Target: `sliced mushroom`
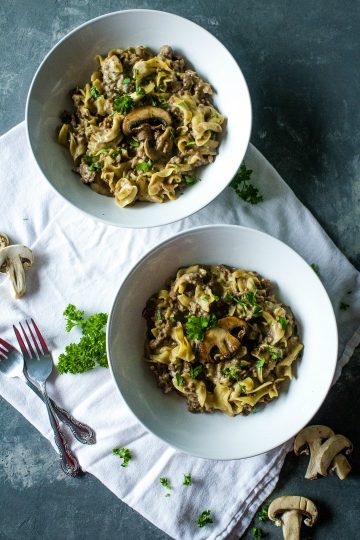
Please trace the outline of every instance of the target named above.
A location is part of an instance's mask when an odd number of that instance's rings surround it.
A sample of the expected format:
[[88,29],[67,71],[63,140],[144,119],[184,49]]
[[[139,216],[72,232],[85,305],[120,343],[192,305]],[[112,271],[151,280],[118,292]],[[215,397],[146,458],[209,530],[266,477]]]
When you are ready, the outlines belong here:
[[0,272],[5,273],[9,276],[14,292],[16,298],[20,298],[24,294],[26,290],[25,269],[30,268],[32,265],[34,260],[32,252],[29,248],[23,245],[9,245],[9,241],[6,235],[0,232]]
[[[144,150],[149,159],[156,161],[167,155],[171,151],[172,145],[172,138],[170,134],[170,128],[172,124],[172,119],[169,113],[160,107],[150,106],[145,106],[134,109],[124,117],[122,127],[123,133],[127,136],[131,136],[135,137],[140,141],[144,141]],[[155,139],[155,132],[158,132],[159,136]]]
[[[217,327],[207,330],[204,339],[200,345],[200,361],[204,363],[209,362],[218,362],[230,359],[238,352],[241,346],[241,342],[227,330]],[[213,359],[211,353],[214,348],[218,349],[217,354],[216,352]]]
[[3,248],[9,246],[10,242],[9,243],[9,239],[5,233],[1,233],[0,231],[0,248]]
[[346,458],[341,452],[345,451],[346,455],[352,453],[353,447],[351,441],[342,435],[333,435],[322,445],[317,457],[317,467],[320,474],[326,477],[331,470],[334,470],[340,479],[345,479],[351,469],[351,467]]
[[329,427],[321,425],[315,425],[311,426],[308,426],[298,433],[294,442],[294,451],[297,456],[303,453],[310,455],[309,463],[306,471],[305,478],[310,479],[316,479],[318,472],[318,457],[321,446],[323,442],[333,436],[334,432]]
[[237,335],[237,336],[240,340],[245,334],[248,326],[246,322],[243,320],[236,317],[230,316],[229,316],[218,320],[217,324],[219,327],[229,331],[229,332],[233,330],[238,328],[240,329]]
[[276,526],[282,526],[283,536],[284,540],[300,540],[300,530],[303,517],[305,517],[304,521],[305,525],[312,527],[316,521],[318,516],[317,508],[311,500],[301,496],[281,496],[274,500],[270,505],[268,511],[268,516],[270,520],[274,521]]

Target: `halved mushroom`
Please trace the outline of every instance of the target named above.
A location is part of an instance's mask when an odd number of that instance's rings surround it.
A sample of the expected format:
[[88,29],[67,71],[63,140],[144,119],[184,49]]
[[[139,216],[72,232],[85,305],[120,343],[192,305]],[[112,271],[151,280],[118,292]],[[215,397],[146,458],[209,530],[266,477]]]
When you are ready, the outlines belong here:
[[345,456],[341,454],[344,450],[346,454],[350,454],[352,452],[353,448],[351,441],[342,435],[333,435],[325,442],[324,442],[319,451],[317,458],[317,467],[320,474],[324,476],[327,476],[329,472],[334,471],[342,481],[349,474],[351,467]]
[[0,233],[0,272],[5,273],[9,276],[14,292],[16,298],[20,298],[24,294],[26,290],[25,269],[30,268],[32,265],[34,260],[32,252],[29,248],[23,245],[9,245],[9,241],[7,237],[4,233]]
[[[122,127],[123,133],[127,136],[131,136],[135,137],[140,141],[144,141],[144,149],[146,154],[150,159],[155,161],[165,157],[171,151],[172,145],[172,139],[170,129],[172,123],[172,119],[169,113],[160,107],[150,106],[145,106],[134,109],[124,117]],[[155,132],[158,132],[158,138],[155,137]]]
[[284,540],[300,540],[300,530],[303,517],[305,517],[304,521],[305,525],[312,527],[316,521],[318,516],[318,512],[316,506],[311,500],[301,496],[281,496],[274,500],[270,505],[268,511],[268,516],[270,520],[274,521],[276,526],[282,526],[283,536]]
[[10,243],[9,239],[5,233],[1,233],[0,231],[0,248],[3,248],[9,246]]
[[245,334],[248,326],[246,322],[243,320],[233,316],[228,316],[221,319],[219,319],[217,323],[218,327],[222,328],[229,331],[229,332],[235,329],[239,328],[239,331],[237,335],[237,336],[240,340]]
[[[238,352],[241,346],[240,341],[229,332],[229,331],[219,327],[208,329],[206,332],[204,340],[200,343],[200,361],[204,363],[209,362],[218,362],[230,359]],[[215,353],[213,358],[211,354],[215,347],[219,351]]]
[[323,442],[333,436],[334,432],[329,427],[321,425],[315,425],[311,426],[308,426],[298,433],[294,441],[294,451],[297,456],[303,453],[308,455],[310,452],[310,460],[306,471],[305,478],[310,479],[316,479],[318,472],[317,462],[320,449]]

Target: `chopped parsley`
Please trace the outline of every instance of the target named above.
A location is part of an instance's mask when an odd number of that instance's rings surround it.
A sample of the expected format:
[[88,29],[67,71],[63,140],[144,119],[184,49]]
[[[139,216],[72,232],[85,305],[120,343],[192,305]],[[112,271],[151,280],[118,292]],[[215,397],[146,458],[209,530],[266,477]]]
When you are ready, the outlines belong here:
[[127,77],[128,78],[124,78],[122,82],[124,83],[122,84],[129,84],[131,83],[131,79]]
[[74,305],[69,304],[64,312],[66,319],[66,331],[70,332],[75,326],[79,327],[83,335],[78,343],[72,343],[66,346],[65,353],[60,354],[57,366],[59,373],[80,373],[88,371],[98,365],[104,367],[108,367],[106,348],[106,337],[105,328],[108,317],[107,313],[100,313],[88,316],[85,320],[83,311],[78,310]]
[[345,311],[350,307],[350,305],[344,302],[341,302],[340,305],[340,310]]
[[184,379],[181,375],[177,374],[175,375],[178,386],[182,386],[184,381]]
[[205,368],[203,364],[201,364],[190,368],[189,373],[190,377],[194,379],[196,379],[204,372]]
[[185,183],[188,185],[194,185],[201,179],[195,176],[191,176],[185,175]]
[[264,366],[266,362],[266,360],[262,358],[260,359],[258,359],[255,365],[257,369],[262,369]]
[[195,145],[197,143],[194,141],[188,141],[190,142],[186,143],[185,148],[187,148]]
[[151,168],[155,161],[149,160],[146,162],[140,162],[136,164],[136,168],[139,170],[141,170],[144,172],[149,172]]
[[265,349],[268,353],[269,351],[270,358],[273,360],[278,360],[282,358],[283,354],[281,350],[276,348],[269,345],[270,346],[266,346]]
[[286,330],[287,327],[289,322],[287,319],[281,316],[279,316],[278,319],[277,319],[283,330]]
[[123,459],[123,463],[120,465],[123,467],[127,467],[129,462],[132,458],[132,455],[129,449],[128,448],[124,448],[118,449],[120,448],[114,448],[112,452],[113,454],[118,456]]
[[90,93],[94,100],[95,100],[100,96],[100,92],[98,90],[95,86],[91,87],[90,92]]
[[197,520],[197,524],[199,528],[201,528],[209,524],[213,523],[213,521],[211,517],[211,511],[209,510],[205,510],[198,516]]
[[186,334],[188,338],[196,340],[202,340],[204,336],[204,333],[207,328],[211,328],[216,326],[217,320],[215,314],[204,316],[199,316],[191,315],[187,316],[187,319],[185,324]]
[[135,104],[133,99],[132,99],[130,95],[120,95],[116,97],[115,98],[113,104],[113,109],[115,112],[119,112],[123,114],[128,112],[133,108]]
[[268,518],[268,511],[269,505],[265,506],[259,511],[257,515],[257,519],[262,522],[266,521]]
[[252,533],[253,538],[258,539],[263,538],[264,536],[262,529],[261,529],[257,527],[253,527],[251,530],[251,535]]
[[311,263],[310,265],[311,267],[318,276],[320,276],[320,270],[319,266],[315,263]]
[[108,150],[106,149],[102,149],[104,150],[100,151],[93,155],[91,154],[85,154],[82,158],[83,162],[85,162],[88,166],[91,171],[94,171],[101,170],[105,162],[101,161],[94,161],[94,158],[100,155],[103,152]]
[[[169,480],[165,477],[160,477],[160,482],[162,486],[169,490],[172,490],[172,486],[170,484]],[[166,497],[170,496],[170,493],[168,491],[165,495]]]
[[229,367],[231,368],[225,368],[222,370],[222,374],[226,377],[229,378],[230,381],[237,381],[241,379],[240,371],[238,368],[234,367]]
[[162,314],[161,311],[157,311],[155,315],[156,320],[163,320]]
[[131,137],[128,141],[129,146],[132,148],[136,148],[140,146],[140,142],[136,140],[137,139]]
[[243,162],[240,167],[230,184],[230,187],[232,187],[239,197],[250,204],[255,205],[263,201],[263,197],[260,193],[259,190],[250,183],[250,178],[253,171],[249,169],[247,169],[245,163]]
[[145,89],[140,86],[139,85],[136,81],[135,90],[136,88],[136,94],[139,95],[145,95]]
[[191,486],[192,484],[192,477],[190,473],[186,474],[184,474],[183,485],[187,486]]
[[[244,310],[252,309],[252,317],[256,318],[262,316],[262,310],[261,306],[257,303],[256,293],[252,291],[240,295],[242,296],[238,297],[230,295],[232,300],[233,300],[237,303],[242,306]],[[231,293],[227,293],[228,296]]]
[[255,414],[257,413],[257,408],[254,406],[251,411],[254,415]]

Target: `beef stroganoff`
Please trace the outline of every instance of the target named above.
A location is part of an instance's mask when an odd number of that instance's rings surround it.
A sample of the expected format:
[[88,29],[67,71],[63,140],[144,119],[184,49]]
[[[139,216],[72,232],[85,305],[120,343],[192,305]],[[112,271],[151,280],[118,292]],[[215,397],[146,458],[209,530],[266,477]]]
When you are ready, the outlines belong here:
[[168,46],[161,47],[159,54],[155,55],[147,48],[141,46],[135,48],[110,50],[106,56],[97,56],[98,68],[91,76],[91,82],[86,83],[84,88],[75,89],[72,96],[75,108],[73,113],[63,113],[58,138],[59,142],[68,147],[82,181],[97,193],[115,197],[116,202],[123,208],[139,200],[160,203],[174,199],[182,189],[197,182],[196,169],[213,161],[217,153],[220,135],[223,129],[224,118],[212,105],[212,87],[186,66],[185,60]]
[[180,268],[168,286],[149,298],[143,313],[147,321],[148,330],[145,346],[145,358],[154,374],[159,387],[166,393],[175,390],[186,398],[189,412],[211,412],[218,410],[232,416],[239,414],[245,415],[255,410],[256,405],[266,403],[278,396],[282,383],[293,376],[293,365],[303,348],[299,335],[298,326],[290,308],[277,299],[272,283],[255,272],[221,265],[208,266],[198,264],[185,268]]

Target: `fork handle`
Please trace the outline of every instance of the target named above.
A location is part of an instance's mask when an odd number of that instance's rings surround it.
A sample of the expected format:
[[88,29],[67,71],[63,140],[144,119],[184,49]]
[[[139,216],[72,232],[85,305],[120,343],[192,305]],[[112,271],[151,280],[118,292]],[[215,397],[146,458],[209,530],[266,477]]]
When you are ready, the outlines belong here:
[[[64,409],[60,407],[50,398],[51,404],[53,408],[55,413],[62,422],[68,426],[77,440],[83,444],[91,445],[96,443],[96,435],[93,429],[85,424],[78,421],[69,413]],[[25,380],[26,384],[44,401],[43,395],[27,376],[24,372]]]
[[59,451],[60,457],[60,465],[65,474],[69,475],[74,477],[81,473],[79,462],[69,447],[67,442],[62,432],[61,432],[59,423],[54,413],[53,407],[47,392],[45,383],[40,383],[40,387],[48,413],[51,426],[53,430],[54,439]]

